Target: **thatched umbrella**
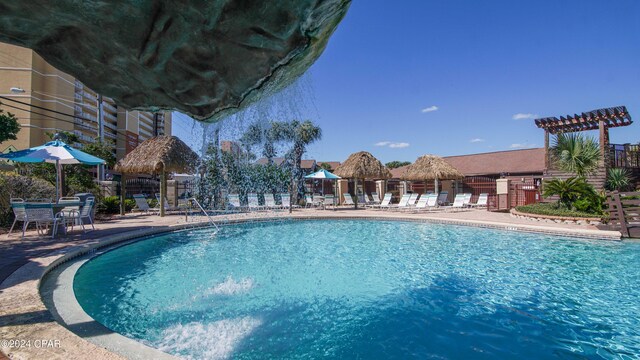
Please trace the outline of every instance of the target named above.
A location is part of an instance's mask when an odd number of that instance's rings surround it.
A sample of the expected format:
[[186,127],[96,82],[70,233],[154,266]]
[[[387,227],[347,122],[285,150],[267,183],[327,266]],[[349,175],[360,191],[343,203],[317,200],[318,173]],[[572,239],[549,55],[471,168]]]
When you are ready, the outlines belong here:
[[455,180],[465,178],[462,173],[439,156],[431,155],[423,155],[417,159],[414,163],[408,166],[401,177],[403,180],[420,181],[434,180],[435,188],[435,193],[438,194],[438,180]]
[[357,187],[358,183],[358,179],[362,179],[364,185],[364,181],[368,179],[374,180],[391,178],[393,176],[388,169],[377,159],[370,153],[365,151],[361,151],[350,155],[346,161],[345,161],[335,169],[334,174],[344,178],[350,178],[355,179],[355,183],[356,195],[355,204],[356,210],[358,205]]
[[115,171],[122,173],[121,210],[121,214],[124,214],[125,174],[160,174],[161,179],[160,194],[160,216],[165,216],[164,200],[166,196],[166,172],[183,173],[192,173],[196,170],[199,160],[198,155],[187,145],[177,137],[173,136],[158,136],[149,139],[140,144],[116,164]]

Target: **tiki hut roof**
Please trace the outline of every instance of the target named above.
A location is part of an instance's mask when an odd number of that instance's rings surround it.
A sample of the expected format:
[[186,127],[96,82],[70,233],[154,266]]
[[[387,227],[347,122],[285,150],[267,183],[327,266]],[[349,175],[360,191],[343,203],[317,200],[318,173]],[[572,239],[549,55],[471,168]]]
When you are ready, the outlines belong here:
[[163,168],[166,172],[185,173],[193,173],[196,169],[199,161],[199,157],[192,149],[176,136],[159,136],[149,139],[143,142],[139,145],[116,164],[115,170],[121,173],[136,174],[152,174],[162,172]]
[[391,177],[390,171],[377,159],[372,154],[362,151],[350,155],[349,158],[336,168],[333,173],[344,178],[369,179],[387,179]]
[[425,155],[420,157],[412,164],[407,167],[404,173],[401,177],[401,179],[406,180],[420,181],[425,180],[432,180],[436,179],[441,180],[451,180],[464,178],[464,175],[458,170],[448,163],[443,158],[433,155]]

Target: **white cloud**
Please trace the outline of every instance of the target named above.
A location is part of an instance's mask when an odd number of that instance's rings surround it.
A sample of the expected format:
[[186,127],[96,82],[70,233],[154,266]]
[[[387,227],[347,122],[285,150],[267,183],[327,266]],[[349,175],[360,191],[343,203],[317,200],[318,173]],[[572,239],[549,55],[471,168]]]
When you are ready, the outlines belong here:
[[392,148],[405,148],[410,146],[410,144],[405,142],[401,142],[399,143],[393,143],[389,144],[389,147]]
[[511,144],[510,147],[512,149],[520,149],[535,148],[536,146],[536,144],[520,143],[513,143],[515,144]]
[[529,113],[516,113],[518,114],[514,114],[512,118],[515,120],[532,119],[538,118],[539,116],[540,115]]
[[394,142],[386,141],[382,141],[375,144],[373,145],[377,146],[393,148],[405,148],[410,146],[410,144],[405,142]]
[[478,138],[473,138],[475,139],[471,139],[470,142],[473,143],[484,142],[485,140],[486,139]]
[[426,113],[436,111],[439,109],[438,106],[433,105],[433,106],[428,107],[421,110],[422,113]]

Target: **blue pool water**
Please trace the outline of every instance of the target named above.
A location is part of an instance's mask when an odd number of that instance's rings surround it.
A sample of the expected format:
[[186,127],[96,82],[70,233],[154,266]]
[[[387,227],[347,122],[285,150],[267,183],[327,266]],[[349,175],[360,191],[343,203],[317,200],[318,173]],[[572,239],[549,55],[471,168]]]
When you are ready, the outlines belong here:
[[214,237],[208,229],[172,233],[117,248],[82,265],[75,278],[74,288],[78,301],[89,315],[113,330],[180,357],[199,359],[204,358],[273,359],[277,358],[486,359],[506,358],[615,359],[640,358],[640,243],[595,241],[456,226],[390,221],[343,220],[293,221],[228,226]]

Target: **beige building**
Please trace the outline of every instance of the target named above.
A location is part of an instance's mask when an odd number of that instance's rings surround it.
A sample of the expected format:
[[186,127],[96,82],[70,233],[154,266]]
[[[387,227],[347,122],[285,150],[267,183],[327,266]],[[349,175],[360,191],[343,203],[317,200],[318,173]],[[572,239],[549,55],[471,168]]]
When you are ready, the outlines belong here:
[[17,140],[3,142],[0,146],[0,152],[37,146],[49,141],[48,133],[64,131],[76,134],[81,142],[72,144],[80,148],[85,144],[95,142],[97,137],[113,145],[113,151],[118,159],[123,157],[141,142],[156,135],[171,134],[171,112],[156,112],[130,111],[117,105],[112,99],[100,95],[73,77],[54,68],[32,50],[8,44],[0,43],[0,109],[15,114],[21,127]]

